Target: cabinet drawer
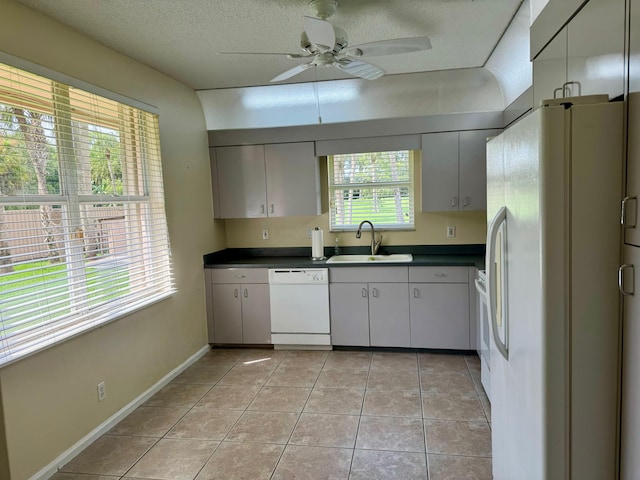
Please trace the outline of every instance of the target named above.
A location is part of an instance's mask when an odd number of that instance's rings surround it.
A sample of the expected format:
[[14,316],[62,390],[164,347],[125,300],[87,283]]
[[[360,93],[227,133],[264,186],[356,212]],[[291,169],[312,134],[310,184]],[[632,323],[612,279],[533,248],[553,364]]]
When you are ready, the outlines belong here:
[[468,267],[450,267],[444,266],[442,267],[431,266],[427,267],[409,267],[409,282],[438,283],[468,283]]
[[376,282],[399,283],[408,282],[408,267],[355,267],[351,268],[333,268],[329,269],[330,273],[330,283],[352,283],[363,282],[361,283]]
[[264,268],[230,268],[228,269],[211,269],[211,275],[212,283],[268,283],[268,270]]

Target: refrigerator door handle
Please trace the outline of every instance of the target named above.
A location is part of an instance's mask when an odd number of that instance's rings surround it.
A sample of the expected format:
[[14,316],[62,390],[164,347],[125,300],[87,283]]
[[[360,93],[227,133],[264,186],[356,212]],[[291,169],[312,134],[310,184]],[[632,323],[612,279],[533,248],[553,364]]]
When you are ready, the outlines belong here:
[[[496,312],[497,302],[496,288],[493,284],[496,277],[495,255],[496,239],[500,228],[506,220],[507,208],[503,206],[495,215],[488,228],[487,238],[486,263],[486,282],[487,308],[492,327],[491,329],[496,347],[502,356],[508,361],[508,350],[506,346],[502,341],[498,332],[498,328]],[[506,315],[504,315],[503,321],[508,322]],[[504,331],[508,332],[508,326],[506,325]],[[502,262],[506,260],[503,257]]]
[[633,296],[635,292],[635,287],[634,283],[631,290],[626,290],[625,288],[624,275],[624,271],[629,268],[632,270],[632,280],[634,280],[635,267],[631,264],[624,264],[619,267],[618,276],[618,285],[620,293],[624,296]]
[[627,203],[631,200],[637,201],[637,196],[627,196],[622,200],[621,217],[621,225],[625,228],[636,228],[636,222],[635,219],[633,224],[627,223]]

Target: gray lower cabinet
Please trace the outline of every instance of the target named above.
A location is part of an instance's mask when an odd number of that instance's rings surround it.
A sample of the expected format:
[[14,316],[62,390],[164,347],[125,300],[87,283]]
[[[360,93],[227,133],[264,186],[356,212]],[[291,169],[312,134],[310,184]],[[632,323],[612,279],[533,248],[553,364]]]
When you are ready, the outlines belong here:
[[332,345],[410,347],[410,335],[407,272],[407,267],[356,267],[352,268],[330,268],[330,298]]
[[411,348],[456,349],[475,349],[475,342],[471,342],[469,296],[468,267],[411,267],[409,273],[410,316],[411,336]]
[[242,312],[242,307],[240,293],[241,285],[237,284],[215,284],[211,286],[213,303],[213,337],[216,343],[243,343]]
[[370,346],[368,287],[366,283],[336,283],[330,285],[330,308],[332,344],[342,346]]
[[408,283],[371,283],[369,287],[369,318],[371,346],[411,347],[409,318]]
[[229,344],[271,344],[270,302],[269,297],[268,273],[266,269],[219,269],[209,273],[211,283],[208,297],[209,337],[210,343]]

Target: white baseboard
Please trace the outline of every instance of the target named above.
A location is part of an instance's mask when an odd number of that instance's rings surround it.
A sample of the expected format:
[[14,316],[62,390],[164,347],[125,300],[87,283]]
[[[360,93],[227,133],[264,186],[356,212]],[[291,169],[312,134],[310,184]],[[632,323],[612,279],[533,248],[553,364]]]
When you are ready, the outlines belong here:
[[58,472],[59,468],[65,465],[97,439],[108,431],[156,393],[163,387],[203,356],[210,350],[210,346],[206,345],[199,350],[180,365],[163,377],[159,381],[122,408],[64,452],[48,465],[32,476],[30,480],[46,480]]

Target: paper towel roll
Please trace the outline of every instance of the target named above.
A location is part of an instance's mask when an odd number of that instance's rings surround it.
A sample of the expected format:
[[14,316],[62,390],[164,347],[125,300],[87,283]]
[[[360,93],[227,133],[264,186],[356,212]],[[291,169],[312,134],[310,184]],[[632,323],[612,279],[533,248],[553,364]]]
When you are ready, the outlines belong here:
[[312,231],[312,258],[319,259],[324,257],[323,234],[322,230],[316,228],[316,229]]

